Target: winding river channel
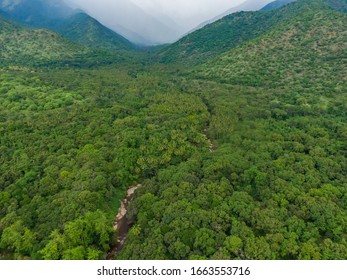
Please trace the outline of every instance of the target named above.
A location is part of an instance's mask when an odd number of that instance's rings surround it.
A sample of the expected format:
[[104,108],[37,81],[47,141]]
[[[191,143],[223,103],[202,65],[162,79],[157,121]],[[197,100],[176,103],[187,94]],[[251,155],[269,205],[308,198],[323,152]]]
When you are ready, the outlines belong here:
[[117,239],[116,244],[112,247],[107,256],[107,259],[110,260],[114,259],[119,251],[123,248],[125,242],[129,231],[131,227],[127,218],[127,216],[128,208],[129,204],[133,198],[136,190],[142,186],[141,184],[137,184],[139,185],[131,186],[127,191],[127,192],[126,196],[121,203],[121,204],[118,210],[118,213],[115,219],[113,227],[115,232],[117,232]]

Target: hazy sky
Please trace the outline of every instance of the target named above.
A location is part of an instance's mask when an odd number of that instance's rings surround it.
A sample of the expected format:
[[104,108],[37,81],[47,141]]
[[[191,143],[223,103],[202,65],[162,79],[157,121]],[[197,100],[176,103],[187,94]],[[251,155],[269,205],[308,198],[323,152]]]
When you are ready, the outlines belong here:
[[149,12],[156,13],[163,13],[168,15],[177,20],[189,21],[190,17],[196,17],[202,21],[206,20],[206,17],[209,18],[221,13],[245,1],[246,0],[131,0],[136,4],[141,7],[145,10]]
[[[156,17],[170,16],[170,18],[184,26],[193,27],[206,20],[224,12],[229,9],[240,4],[246,0],[66,0],[66,2],[74,3],[92,13],[96,11],[105,10],[106,13],[113,9],[115,13],[124,9],[126,13],[128,9],[124,6],[129,6],[129,1],[141,8],[149,14]],[[97,16],[102,17],[102,15],[99,11]]]
[[228,10],[245,2],[255,2],[264,0],[170,0],[63,0],[66,2],[81,8],[105,25],[131,40],[141,42],[142,38],[136,38],[137,34],[146,39],[151,43],[167,43],[178,39],[179,37],[188,32],[203,22],[223,13]]

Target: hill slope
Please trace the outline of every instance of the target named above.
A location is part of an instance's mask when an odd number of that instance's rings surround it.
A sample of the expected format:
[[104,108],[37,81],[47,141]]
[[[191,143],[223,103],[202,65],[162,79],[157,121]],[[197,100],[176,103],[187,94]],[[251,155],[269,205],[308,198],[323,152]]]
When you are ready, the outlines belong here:
[[61,35],[70,40],[90,48],[96,48],[116,50],[124,50],[132,48],[132,44],[126,39],[104,26],[99,22],[85,13],[74,10],[66,5],[62,0],[51,0],[47,1],[39,0],[23,0],[21,1],[0,1],[0,6],[6,13],[8,18],[24,25],[36,28],[46,28],[52,31],[60,33]]
[[84,13],[78,13],[67,19],[63,21],[59,24],[52,28],[63,36],[74,42],[87,46],[91,48],[97,48],[113,50],[130,50],[133,46],[128,40],[109,29],[104,26],[96,20],[88,15]]
[[207,25],[217,21],[218,20],[222,19],[222,18],[235,13],[243,11],[255,11],[259,10],[271,1],[267,0],[258,1],[254,0],[248,0],[237,6],[228,10],[221,14],[217,16],[202,23],[188,33],[187,34],[191,33],[204,27]]
[[64,1],[60,0],[0,0],[0,8],[7,13],[14,19],[19,22],[35,27],[46,27],[50,25],[57,20],[69,17],[75,13],[75,11],[66,5]]
[[289,24],[285,24],[270,32],[258,39],[243,46],[224,54],[216,60],[212,61],[201,68],[201,74],[206,78],[212,78],[223,82],[272,87],[300,84],[309,87],[314,86],[320,88],[334,88],[346,83],[345,70],[347,54],[347,33],[346,29],[347,23],[347,15],[338,12],[326,10],[313,10],[313,11],[297,17]]
[[14,65],[19,64],[21,65],[35,63],[43,63],[48,61],[63,60],[67,60],[87,52],[87,50],[69,42],[57,34],[56,33],[41,29],[31,29],[19,26],[5,19],[0,18],[0,47],[1,51],[0,56],[0,64],[4,65]]
[[345,0],[325,0],[325,1],[331,8],[336,10],[339,11],[346,13],[347,11],[347,1]]
[[268,11],[278,9],[292,2],[297,1],[295,0],[277,0],[275,1],[270,3],[261,9],[264,11]]
[[[326,2],[319,1],[313,3],[309,1],[302,0],[297,2],[289,4],[282,8],[270,11],[246,12],[237,13],[230,15],[195,32],[188,35],[172,45],[163,50],[159,55],[162,62],[176,62],[187,64],[198,64],[214,58],[223,53],[263,34],[273,29],[278,25],[289,21],[299,15],[318,7],[328,7]],[[335,0],[337,3],[339,0]]]

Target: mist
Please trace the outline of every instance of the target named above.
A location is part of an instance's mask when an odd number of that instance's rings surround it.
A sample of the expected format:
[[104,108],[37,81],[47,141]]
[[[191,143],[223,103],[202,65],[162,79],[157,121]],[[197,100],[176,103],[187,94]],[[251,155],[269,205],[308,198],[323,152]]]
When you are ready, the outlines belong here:
[[[238,6],[245,2],[253,2],[256,6],[257,0],[189,0],[109,0],[65,0],[66,3],[75,8],[80,8],[98,20],[106,26],[127,38],[134,43],[145,45],[154,45],[174,42],[182,36],[202,23],[218,16],[226,11]],[[273,0],[264,1],[268,3],[272,2]]]

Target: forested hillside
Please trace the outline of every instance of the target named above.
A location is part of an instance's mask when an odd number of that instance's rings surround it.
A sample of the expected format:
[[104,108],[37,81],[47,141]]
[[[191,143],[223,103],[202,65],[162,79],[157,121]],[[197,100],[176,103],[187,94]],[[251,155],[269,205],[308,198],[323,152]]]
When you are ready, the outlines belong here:
[[[56,33],[45,29],[39,29],[26,27],[6,18],[0,17],[0,66],[13,67],[26,67],[51,68],[58,67],[91,68],[102,65],[116,64],[125,62],[129,65],[133,64],[135,69],[140,64],[144,63],[149,60],[144,57],[143,53],[134,51],[135,47],[123,38],[104,27],[100,27],[100,24],[89,17],[81,14],[82,20],[74,20],[59,27],[62,33],[70,31],[63,36],[75,38],[71,41]],[[81,33],[86,36],[82,40]]]
[[241,12],[232,14],[199,30],[188,35],[177,42],[169,46],[159,54],[160,61],[182,64],[193,65],[200,64],[212,59],[231,49],[242,45],[250,40],[258,37],[272,30],[278,30],[278,26],[283,25],[292,24],[295,18],[310,11],[315,11],[318,9],[330,9],[330,6],[340,10],[347,5],[339,2],[346,2],[339,0],[335,1],[320,1],[302,0],[278,9],[268,11],[248,12]]
[[202,77],[216,79],[221,82],[236,84],[244,84],[252,86],[281,87],[302,89],[315,91],[315,93],[339,92],[346,87],[347,78],[345,74],[347,54],[347,15],[333,11],[321,11],[313,10],[293,19],[293,21],[282,25],[258,39],[226,53],[195,71]]
[[270,3],[261,9],[264,11],[268,11],[281,8],[282,7],[285,5],[286,5],[292,2],[297,1],[295,0],[277,0],[275,1]]
[[69,18],[62,21],[52,28],[66,38],[72,41],[91,48],[97,48],[111,50],[128,50],[134,47],[129,41],[116,33],[110,30],[101,24],[96,20],[84,13],[77,13]]
[[0,0],[0,16],[4,18],[15,22],[23,26],[34,28],[46,29],[58,33],[63,37],[87,48],[114,50],[128,50],[134,47],[131,42],[104,26],[95,19],[80,10],[71,9],[63,0],[38,0],[4,1]]
[[87,49],[72,43],[64,39],[55,33],[41,29],[31,29],[23,27],[3,18],[0,18],[0,61],[1,65],[14,65],[37,64],[41,64],[47,62],[67,60],[77,56],[82,55],[87,53]]
[[0,0],[0,10],[6,12],[7,16],[16,21],[20,23],[30,25],[28,26],[40,27],[40,28],[49,26],[58,20],[70,17],[76,12],[66,4],[64,0]]
[[[50,31],[22,27],[6,20],[0,20],[0,179],[0,259],[105,259],[109,251],[117,245],[117,234],[112,227],[120,204],[130,186],[141,184],[129,206],[127,217],[131,227],[122,250],[114,256],[119,259],[347,259],[347,92],[346,35],[347,15],[343,11],[345,0],[299,0],[277,10],[234,14],[191,34],[164,50],[137,51],[133,49],[100,51],[73,43]],[[156,58],[168,59],[165,64],[157,63]],[[103,38],[101,30],[93,34]]]

